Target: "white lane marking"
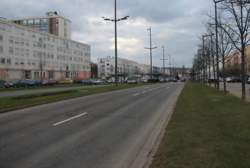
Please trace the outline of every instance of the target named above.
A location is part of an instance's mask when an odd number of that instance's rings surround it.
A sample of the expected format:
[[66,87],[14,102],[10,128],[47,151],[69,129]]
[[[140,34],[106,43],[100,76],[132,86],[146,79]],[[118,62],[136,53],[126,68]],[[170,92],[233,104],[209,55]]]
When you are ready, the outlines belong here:
[[137,93],[132,95],[135,97],[141,95],[139,94],[141,93]]
[[[158,87],[149,89],[144,88],[147,90],[143,90],[141,93],[137,93],[133,94],[134,97],[145,94],[146,93],[159,89],[163,88],[164,87]],[[149,87],[148,86],[148,88],[149,88]]]
[[65,123],[75,119],[79,118],[88,114],[89,113],[85,112],[84,113],[77,115],[67,119],[53,124],[53,126],[57,126]]

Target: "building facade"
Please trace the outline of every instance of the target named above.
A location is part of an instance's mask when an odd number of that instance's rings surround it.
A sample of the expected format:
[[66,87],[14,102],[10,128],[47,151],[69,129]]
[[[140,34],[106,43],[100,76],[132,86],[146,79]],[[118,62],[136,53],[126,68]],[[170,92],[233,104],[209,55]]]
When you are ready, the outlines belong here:
[[[140,64],[139,64],[136,62],[129,60],[121,58],[118,58],[118,75],[121,77],[127,77],[133,75],[137,75],[141,73]],[[115,58],[109,56],[105,58],[99,58],[98,61],[98,77],[104,79],[114,77],[115,73]]]
[[[150,70],[150,65],[142,64],[138,63],[134,61],[128,60],[129,59],[118,58],[118,75],[120,79],[126,79],[126,78],[135,76],[139,77],[143,79],[149,79],[151,71]],[[113,57],[107,56],[109,57],[98,59],[98,77],[103,79],[107,79],[111,78],[115,76],[115,58]],[[157,78],[163,74],[163,72],[162,68],[155,66],[153,66],[153,75],[156,79]],[[167,74],[167,69],[166,72]]]
[[[237,50],[233,51],[232,53],[225,57],[225,68],[228,69],[233,68],[231,67],[236,67],[240,68],[241,62],[241,53]],[[247,75],[250,75],[250,46],[247,46],[245,51],[246,53],[246,69]]]
[[91,78],[93,79],[98,78],[98,65],[95,63],[91,63]]
[[71,39],[71,21],[57,14],[59,13],[55,12],[47,12],[45,17],[35,17],[19,19],[11,20],[13,22],[17,24],[18,24],[32,28],[39,31],[48,33],[64,38]]
[[0,20],[0,79],[8,80],[19,79],[52,79],[61,80],[70,78],[71,79],[85,79],[90,77],[90,65],[91,49],[89,45],[84,44],[64,38],[47,33],[35,30],[31,28],[13,23],[5,20]]

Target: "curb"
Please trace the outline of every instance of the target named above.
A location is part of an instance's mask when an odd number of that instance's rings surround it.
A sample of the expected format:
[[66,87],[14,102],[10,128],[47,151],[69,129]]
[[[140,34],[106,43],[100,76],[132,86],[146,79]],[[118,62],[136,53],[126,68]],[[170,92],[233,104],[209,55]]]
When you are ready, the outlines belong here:
[[185,84],[179,87],[176,92],[174,92],[170,95],[171,99],[168,99],[168,100],[164,106],[161,108],[164,108],[163,112],[165,112],[163,117],[161,117],[158,123],[154,128],[149,138],[143,146],[142,150],[141,151],[137,156],[129,168],[149,168],[152,163],[154,155],[155,155],[165,134],[165,130],[171,118],[173,113],[178,99],[185,85]]

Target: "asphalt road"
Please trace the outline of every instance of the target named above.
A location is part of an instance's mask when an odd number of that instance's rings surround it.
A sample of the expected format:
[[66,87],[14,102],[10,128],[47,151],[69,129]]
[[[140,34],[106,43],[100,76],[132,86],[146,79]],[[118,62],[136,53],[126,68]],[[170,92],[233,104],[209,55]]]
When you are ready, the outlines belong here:
[[165,105],[171,100],[174,93],[184,85],[182,84],[156,84],[158,85],[146,86],[83,97],[35,107],[3,114],[0,114],[0,168],[126,168],[130,166],[138,155],[157,122],[166,114]]

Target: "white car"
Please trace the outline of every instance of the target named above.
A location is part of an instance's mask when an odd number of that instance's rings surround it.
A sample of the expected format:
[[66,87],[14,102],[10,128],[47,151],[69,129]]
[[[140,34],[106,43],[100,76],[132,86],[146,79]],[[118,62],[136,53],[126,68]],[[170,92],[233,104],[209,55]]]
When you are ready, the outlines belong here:
[[137,84],[137,80],[133,79],[128,79],[127,82],[129,84]]
[[248,84],[250,84],[250,76],[247,81]]

